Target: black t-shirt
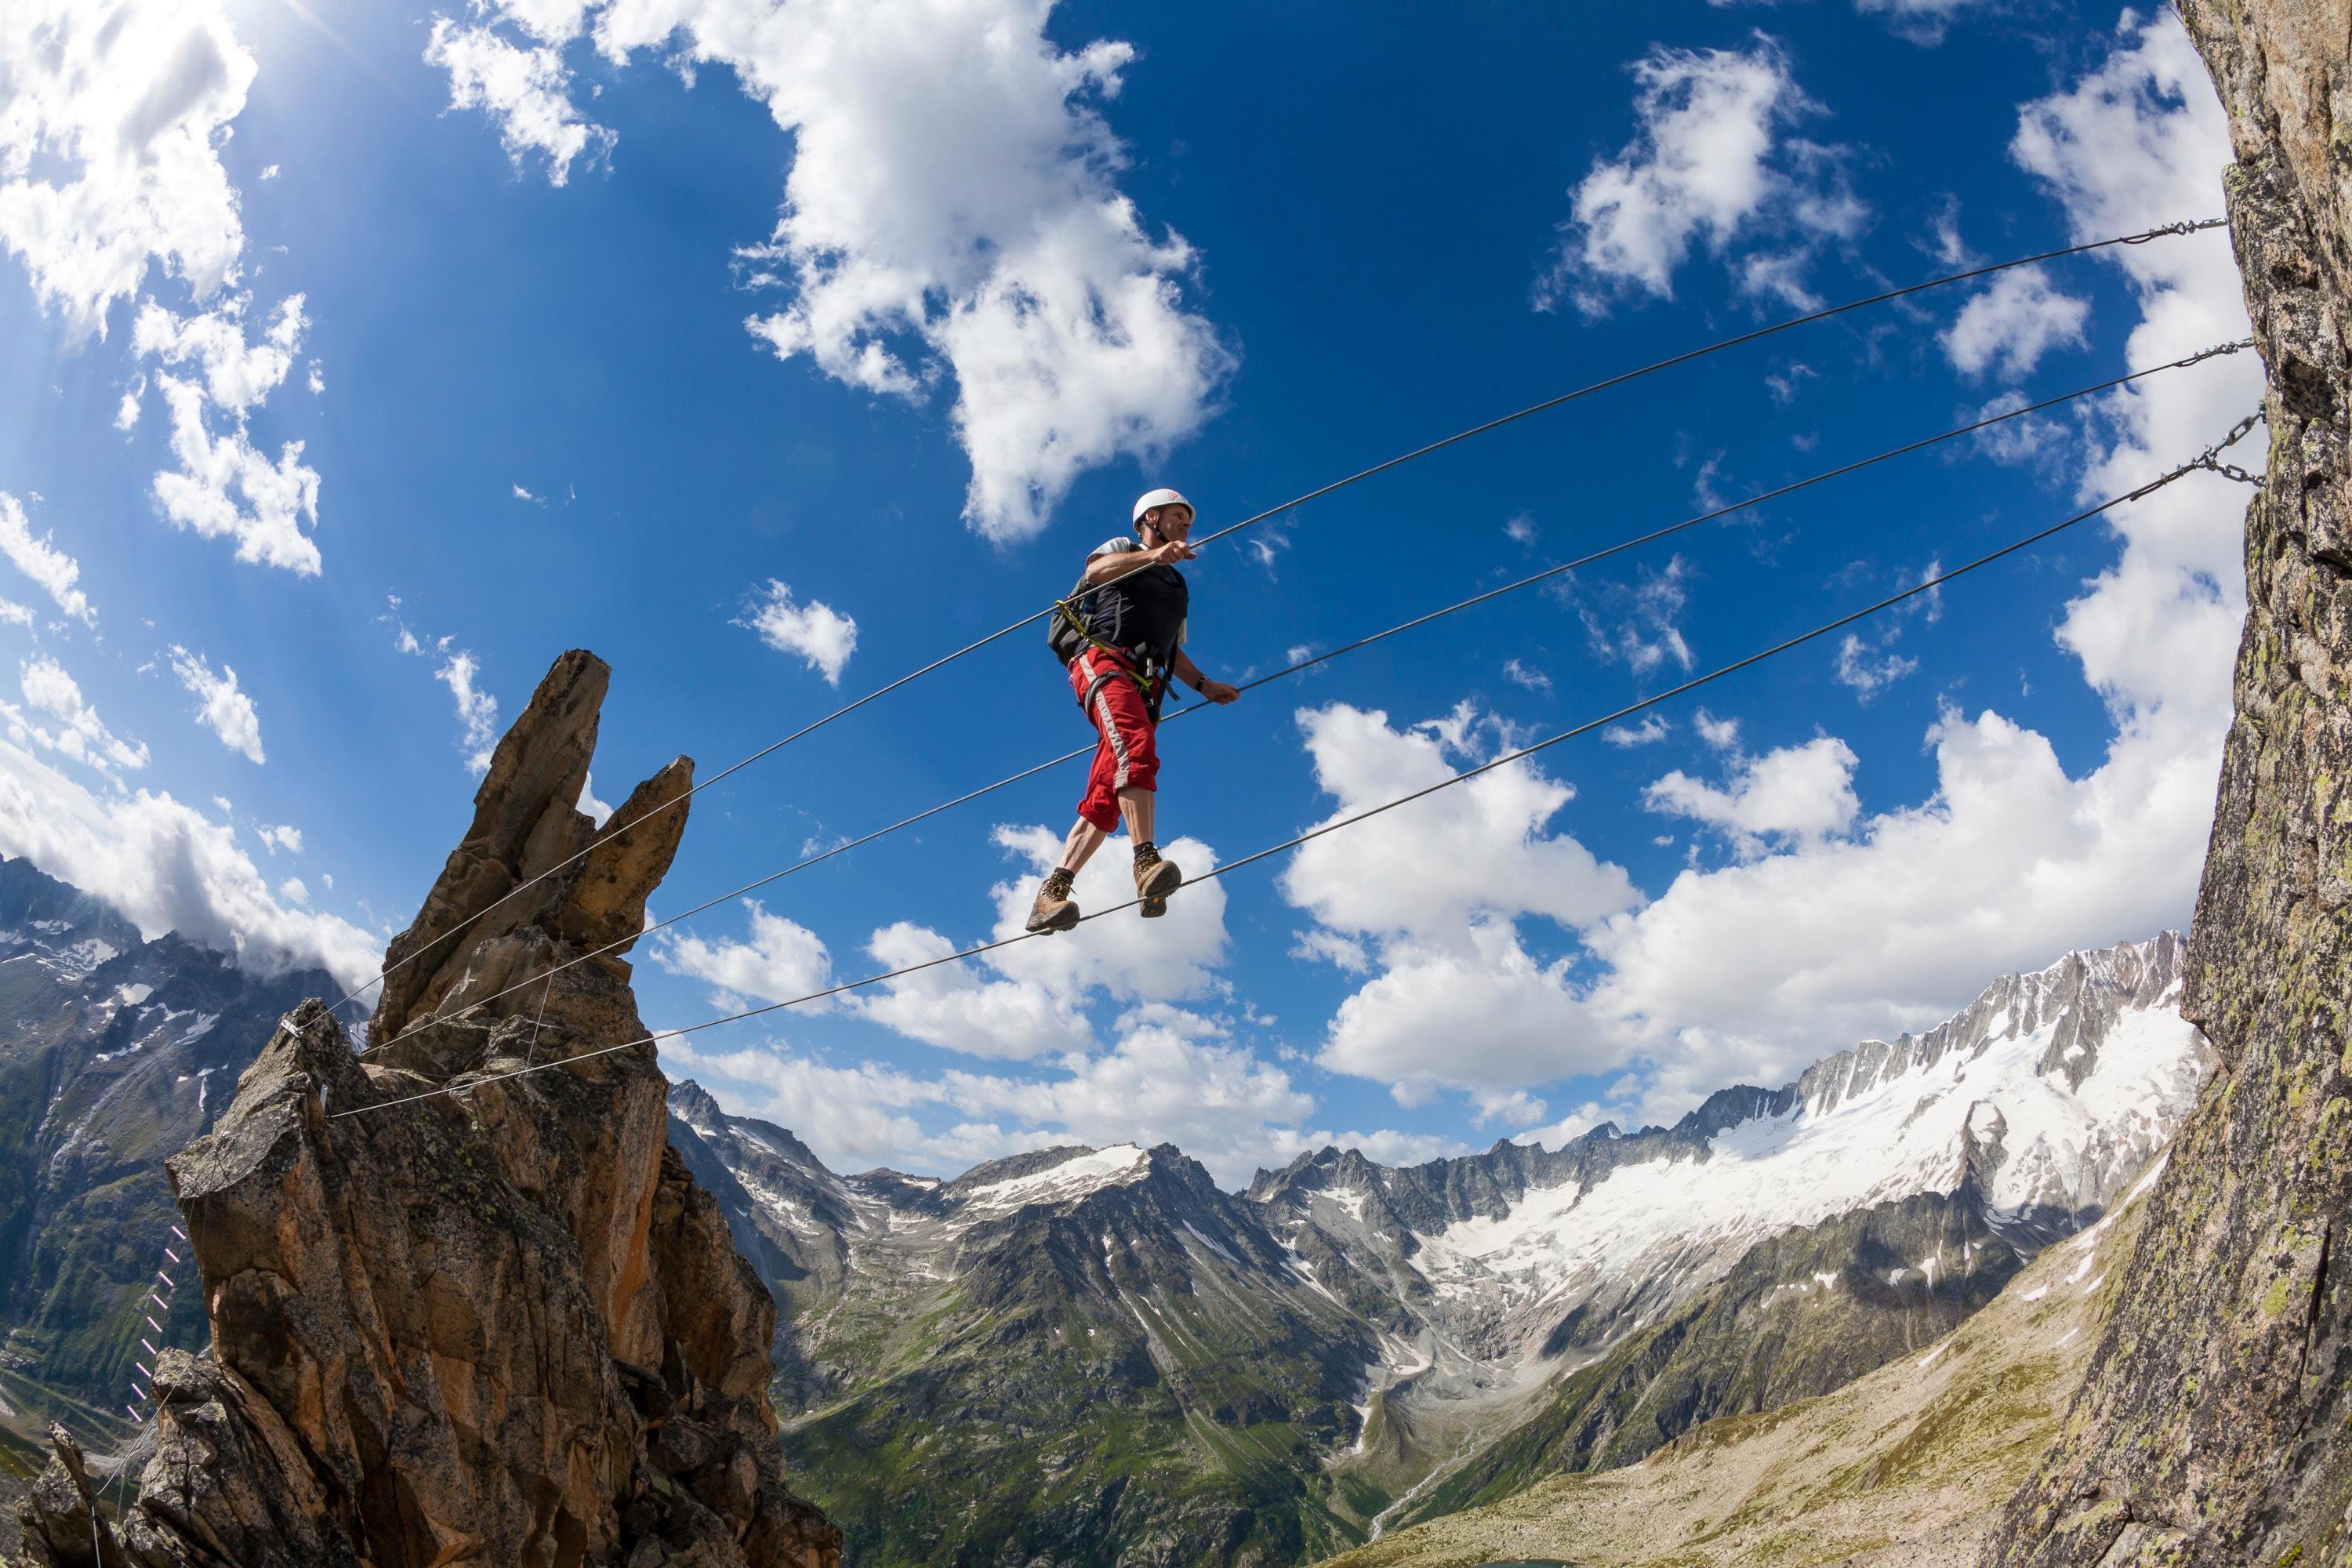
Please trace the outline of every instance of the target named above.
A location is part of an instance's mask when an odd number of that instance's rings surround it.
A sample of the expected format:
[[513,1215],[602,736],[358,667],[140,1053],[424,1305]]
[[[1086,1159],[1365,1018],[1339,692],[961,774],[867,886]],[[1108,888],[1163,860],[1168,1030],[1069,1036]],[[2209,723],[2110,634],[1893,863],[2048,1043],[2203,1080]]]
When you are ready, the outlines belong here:
[[[1156,672],[1167,669],[1185,635],[1190,590],[1181,571],[1160,563],[1087,592],[1081,604],[1088,629],[1095,637],[1137,658]],[[1136,537],[1113,538],[1090,554],[1089,563],[1106,554],[1136,552],[1145,548]]]

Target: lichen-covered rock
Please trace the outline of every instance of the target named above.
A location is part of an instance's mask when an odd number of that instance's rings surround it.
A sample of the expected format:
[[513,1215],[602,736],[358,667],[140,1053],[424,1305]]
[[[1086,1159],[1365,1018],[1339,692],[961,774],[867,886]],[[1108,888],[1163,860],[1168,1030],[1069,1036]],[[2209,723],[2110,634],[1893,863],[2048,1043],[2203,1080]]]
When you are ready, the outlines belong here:
[[2352,1294],[2341,1257],[2352,1236],[2352,524],[2346,333],[2352,282],[2352,5],[2344,0],[2183,0],[2182,11],[2229,110],[2237,161],[2226,184],[2233,237],[2269,384],[2264,405],[2272,440],[2264,489],[2247,512],[2248,609],[2214,828],[2194,924],[2186,1010],[2215,1044],[2221,1067],[2198,1111],[2181,1130],[2083,1389],[2039,1470],[2009,1505],[1987,1563],[2042,1567],[2343,1563],[2352,1544]]
[[[734,1246],[722,1213],[667,1144],[667,1087],[617,953],[585,956],[635,931],[684,828],[684,804],[636,821],[690,788],[691,763],[681,758],[639,787],[602,833],[575,810],[608,672],[592,655],[562,658],[495,754],[467,836],[393,952],[415,960],[390,978],[364,1058],[317,1001],[295,1010],[247,1072],[219,1124],[170,1163],[205,1292],[213,1359],[168,1356],[157,1370],[157,1447],[113,1541],[136,1568],[362,1563],[376,1568],[478,1564],[827,1568],[838,1560],[838,1532],[787,1489],[766,1388],[775,1307]],[[88,1490],[63,1455],[25,1516],[35,1563],[89,1560]],[[580,957],[551,983],[495,994]],[[464,1092],[408,1100],[446,1083]]]

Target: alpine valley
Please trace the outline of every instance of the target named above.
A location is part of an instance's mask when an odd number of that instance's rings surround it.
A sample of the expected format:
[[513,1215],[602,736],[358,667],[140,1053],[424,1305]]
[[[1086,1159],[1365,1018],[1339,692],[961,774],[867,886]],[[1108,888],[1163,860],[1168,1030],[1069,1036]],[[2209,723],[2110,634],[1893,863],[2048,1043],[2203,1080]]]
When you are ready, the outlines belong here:
[[1327,1147],[1229,1194],[1176,1147],[1056,1148],[988,1163],[948,1182],[885,1171],[836,1174],[786,1129],[729,1113],[692,1082],[673,1086],[671,1138],[780,1301],[775,1393],[796,1483],[844,1529],[848,1559],[863,1564],[1301,1563],[1512,1494],[1547,1476],[1629,1465],[1712,1418],[1772,1410],[1840,1387],[1950,1332],[2052,1245],[2090,1227],[2149,1166],[2198,1098],[2212,1053],[2179,1011],[2184,942],[2171,932],[2004,978],[1936,1029],[1837,1051],[1782,1088],[1727,1087],[1670,1127],[1597,1127],[1557,1151],[1502,1142],[1482,1153],[1400,1169]]
[[[1483,1153],[1399,1169],[1328,1147],[1229,1193],[1176,1147],[1055,1148],[988,1163],[949,1182],[885,1171],[837,1174],[789,1130],[729,1112],[691,1081],[671,1087],[670,1139],[779,1302],[773,1387],[795,1483],[840,1524],[857,1563],[1303,1563],[1416,1522],[1496,1502],[1548,1476],[1626,1466],[1711,1418],[1771,1410],[1842,1386],[1948,1333],[2050,1246],[2094,1224],[2158,1154],[2210,1068],[2207,1043],[2179,1014],[2184,942],[2169,933],[2004,978],[1938,1028],[1831,1054],[1784,1088],[1727,1087],[1670,1127],[1598,1127],[1556,1151],[1502,1141]],[[143,1279],[173,1216],[161,1161],[208,1129],[281,1016],[331,984],[318,973],[259,977],[176,935],[148,942],[102,906],[20,860],[0,863],[0,1244],[6,1247],[0,1394],[14,1487],[23,1485],[45,1420],[109,1437],[154,1305]],[[162,1323],[179,1346],[204,1337],[192,1293]]]

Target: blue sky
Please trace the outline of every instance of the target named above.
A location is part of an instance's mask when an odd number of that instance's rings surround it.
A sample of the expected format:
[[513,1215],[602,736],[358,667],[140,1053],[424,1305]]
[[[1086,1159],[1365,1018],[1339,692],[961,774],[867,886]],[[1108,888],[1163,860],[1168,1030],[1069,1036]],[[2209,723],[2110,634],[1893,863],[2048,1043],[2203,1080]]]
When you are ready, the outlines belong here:
[[[2104,8],[1870,0],[1776,6],[1265,8],[517,0],[482,11],[126,1],[18,7],[0,28],[0,847],[263,964],[315,955],[360,979],[463,830],[479,753],[562,648],[592,647],[615,668],[593,788],[606,802],[682,750],[709,774],[841,702],[1044,604],[1150,485],[1183,488],[1208,531],[1455,427],[1768,319],[1969,264],[2219,211],[2223,122],[2177,24]],[[1778,1080],[1857,1037],[1936,1022],[2000,973],[2185,921],[2205,836],[2242,596],[2236,492],[2208,476],[1895,616],[1524,764],[1196,890],[1156,928],[1122,918],[857,1001],[696,1035],[665,1057],[842,1163],[940,1171],[1038,1142],[1171,1138],[1231,1180],[1331,1137],[1392,1159],[1675,1114],[1721,1083]],[[1212,545],[1194,568],[1193,656],[1236,679],[1711,504],[2245,331],[2225,237],[2208,234],[2012,275],[1737,350],[1500,431]],[[2217,437],[2259,395],[2245,355],[1759,509],[1258,691],[1169,731],[1160,836],[1196,870],[1653,692],[2133,485]],[[1016,915],[1078,792],[1076,764],[802,873],[639,951],[645,1015],[668,1027],[987,937]],[[727,779],[699,798],[661,914],[1081,742],[1088,731],[1028,630]]]

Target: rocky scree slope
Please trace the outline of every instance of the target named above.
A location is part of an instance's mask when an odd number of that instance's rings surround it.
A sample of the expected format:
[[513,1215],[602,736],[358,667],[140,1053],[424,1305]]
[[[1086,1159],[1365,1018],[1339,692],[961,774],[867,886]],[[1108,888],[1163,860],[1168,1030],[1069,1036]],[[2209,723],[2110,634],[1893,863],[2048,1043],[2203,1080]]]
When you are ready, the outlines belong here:
[[1969,1568],[2004,1502],[2058,1427],[2140,1233],[2152,1176],[2124,1194],[2098,1225],[2043,1250],[1999,1296],[1954,1331],[1823,1396],[1703,1423],[1633,1464],[1595,1472],[1539,1474],[1505,1499],[1394,1532],[1336,1560],[1330,1568],[1465,1568],[1490,1563],[1571,1563],[1581,1568]]
[[2235,717],[2225,744],[2215,822],[2195,917],[2185,1011],[2203,1026],[2220,1056],[2216,1079],[2179,1136],[2080,1396],[2040,1471],[2018,1494],[1989,1564],[2341,1564],[2352,1548],[2352,1280],[2343,1264],[2352,1211],[2352,452],[2347,333],[2352,314],[2352,10],[2344,0],[2185,0],[2180,9],[2227,109],[2237,161],[2224,181],[2231,231],[2268,384],[2263,405],[2272,440],[2263,488],[2246,512],[2247,617],[2234,677]]
[[[141,1310],[167,1227],[178,1219],[163,1163],[223,1113],[237,1074],[287,1009],[334,984],[318,969],[270,974],[172,933],[150,942],[107,906],[19,859],[0,861],[0,1472],[25,1480],[39,1464],[41,1424],[53,1415],[111,1441],[128,1436],[132,1425],[121,1405],[134,1379],[141,1335],[154,1337]],[[202,1330],[200,1296],[174,1293],[162,1340],[193,1344]]]
[[[733,1247],[723,1215],[667,1143],[666,1089],[618,953],[572,966],[541,988],[459,1012],[520,977],[635,931],[684,830],[683,806],[636,820],[687,788],[691,764],[680,758],[634,791],[601,833],[578,810],[609,671],[590,654],[560,658],[494,755],[467,833],[391,956],[414,960],[384,986],[363,1062],[322,1005],[308,1001],[269,1039],[212,1131],[169,1162],[202,1279],[213,1343],[209,1357],[168,1352],[156,1366],[154,1447],[122,1517],[98,1527],[107,1568],[489,1565],[829,1565],[838,1561],[838,1533],[786,1489],[767,1390],[773,1304]],[[81,1457],[62,1435],[23,1512],[26,1549],[36,1564],[89,1564],[94,1521]],[[585,858],[514,899],[498,900],[580,849]],[[499,1079],[529,1062],[577,1058],[554,1069]],[[395,1103],[443,1083],[469,1091]]]
[[802,1483],[843,1523],[860,1563],[949,1563],[959,1551],[1025,1553],[1038,1562],[1284,1560],[1507,1493],[1539,1473],[1627,1463],[1715,1415],[1777,1408],[1926,1346],[1984,1304],[2040,1249],[2096,1220],[2193,1103],[2210,1054],[2177,1011],[2182,941],[2169,934],[2005,978],[1938,1028],[1833,1054],[1780,1089],[1727,1089],[1671,1128],[1598,1129],[1558,1151],[1501,1142],[1486,1153],[1399,1170],[1327,1148],[1227,1195],[1174,1149],[1053,1150],[992,1163],[946,1184],[885,1172],[837,1175],[789,1131],[725,1111],[694,1084],[672,1091],[673,1142],[712,1191],[782,1305],[775,1385]]

